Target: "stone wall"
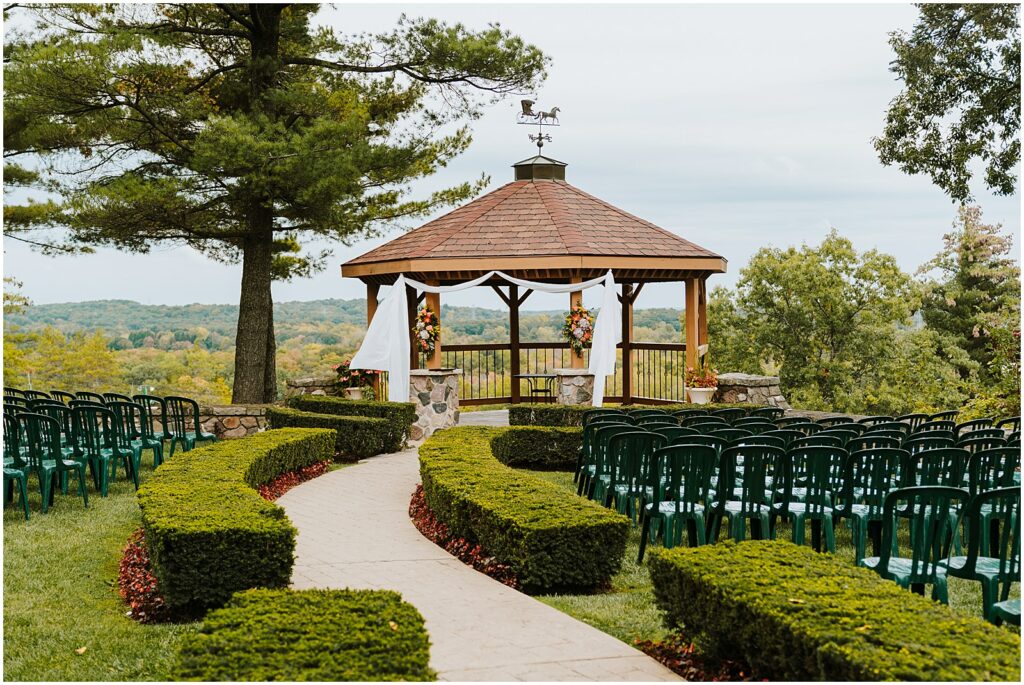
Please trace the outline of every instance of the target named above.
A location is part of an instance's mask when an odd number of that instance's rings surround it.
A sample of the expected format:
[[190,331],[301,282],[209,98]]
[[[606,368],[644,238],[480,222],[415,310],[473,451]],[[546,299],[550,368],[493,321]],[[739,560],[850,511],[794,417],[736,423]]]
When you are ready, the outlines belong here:
[[779,376],[764,376],[736,373],[718,374],[718,389],[714,398],[714,402],[733,403],[745,403],[774,406],[787,410],[792,409],[781,392]]
[[324,395],[337,396],[342,394],[342,390],[336,386],[337,376],[312,377],[308,377],[286,381],[286,386],[284,395],[286,399],[292,397],[302,395]]
[[585,370],[573,369],[555,369],[556,381],[556,404],[576,406],[592,404],[594,389],[594,375]]
[[265,417],[266,405],[224,405],[224,406],[200,407],[200,420],[203,431],[215,434],[219,439],[244,437],[265,430],[267,426]]
[[459,412],[459,385],[461,370],[457,369],[445,370],[414,370],[410,372],[410,400],[416,407],[417,419],[410,429],[410,440],[425,439],[438,430],[455,426],[458,422]]

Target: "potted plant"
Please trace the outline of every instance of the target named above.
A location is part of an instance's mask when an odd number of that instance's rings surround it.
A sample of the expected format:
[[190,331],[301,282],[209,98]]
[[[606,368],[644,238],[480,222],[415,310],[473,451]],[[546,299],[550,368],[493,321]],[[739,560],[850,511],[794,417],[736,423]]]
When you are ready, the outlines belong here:
[[372,397],[372,383],[379,372],[374,370],[356,369],[350,369],[351,359],[347,359],[333,368],[338,375],[337,386],[343,389],[346,398],[357,400],[364,398],[364,390]]
[[698,350],[697,368],[688,368],[685,375],[685,381],[690,401],[695,404],[709,404],[717,390],[717,371],[710,366],[710,358],[707,345],[701,345]]

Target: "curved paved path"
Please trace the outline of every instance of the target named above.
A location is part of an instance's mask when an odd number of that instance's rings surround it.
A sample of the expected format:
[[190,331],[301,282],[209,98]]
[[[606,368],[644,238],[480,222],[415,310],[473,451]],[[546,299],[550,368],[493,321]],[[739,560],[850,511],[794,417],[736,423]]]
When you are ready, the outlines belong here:
[[[403,452],[379,456],[330,473],[296,487],[277,500],[299,531],[292,587],[395,589],[424,615],[431,640],[431,664],[443,681],[567,681],[571,680],[648,681],[679,680],[676,675],[649,657],[616,639],[530,597],[509,588],[468,567],[422,536],[408,518],[409,498],[419,481],[417,451],[413,448]],[[503,418],[496,411],[464,414],[462,424],[500,425]]]

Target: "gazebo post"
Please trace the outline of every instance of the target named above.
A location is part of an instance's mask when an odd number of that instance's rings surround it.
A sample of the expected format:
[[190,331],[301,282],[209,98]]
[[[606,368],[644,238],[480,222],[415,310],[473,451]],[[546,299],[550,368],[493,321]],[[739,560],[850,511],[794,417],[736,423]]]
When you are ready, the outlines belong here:
[[699,296],[700,280],[696,278],[688,278],[684,280],[685,288],[685,342],[686,346],[685,355],[687,369],[695,369],[697,365],[699,326]]
[[415,288],[411,286],[407,286],[407,301],[408,317],[410,324],[410,329],[407,333],[410,337],[410,369],[415,370],[419,368],[419,354],[416,341],[413,337],[412,328],[416,319],[418,307],[418,294]]
[[[432,370],[437,370],[442,368],[442,339],[440,335],[435,343],[433,355],[426,360],[426,368]],[[430,309],[436,314],[439,324],[441,324],[441,309],[440,294],[427,292],[425,304]],[[435,286],[439,286],[438,280],[428,280],[426,285]]]
[[516,378],[521,372],[520,351],[519,308],[520,304],[518,290],[518,286],[510,283],[508,297],[510,336],[510,369],[512,378],[511,389],[511,403],[516,404],[521,403],[521,396],[520,379]]
[[[585,361],[583,355],[574,353],[570,347],[571,368],[578,369],[586,368]],[[582,306],[583,300],[583,295],[582,290],[570,292],[570,309],[575,306]],[[581,276],[572,276],[569,282],[574,284],[582,282]]]
[[[379,284],[366,283],[367,321],[367,327],[368,329],[376,313],[378,306]],[[375,399],[380,399],[380,394],[381,380],[379,374],[373,376],[372,388]]]
[[632,358],[631,349],[633,322],[633,288],[632,284],[623,283],[621,299],[622,311],[622,341],[621,345],[622,353],[622,404],[631,404]]
[[707,299],[707,276],[700,278],[700,295],[698,305],[698,344],[703,345],[708,343],[708,323],[706,311]]

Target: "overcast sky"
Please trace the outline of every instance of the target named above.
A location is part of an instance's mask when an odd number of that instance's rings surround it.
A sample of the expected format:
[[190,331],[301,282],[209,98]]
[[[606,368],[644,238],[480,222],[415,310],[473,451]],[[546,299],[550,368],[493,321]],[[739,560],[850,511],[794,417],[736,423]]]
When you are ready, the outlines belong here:
[[[900,88],[887,68],[892,55],[886,39],[893,29],[911,29],[917,12],[910,5],[543,5],[339,5],[322,10],[321,20],[344,32],[387,30],[402,12],[480,27],[494,20],[542,48],[553,60],[549,78],[536,97],[542,107],[559,106],[562,122],[544,152],[569,163],[566,180],[586,191],[727,257],[729,273],[711,278],[710,284],[731,285],[758,247],[817,243],[833,225],[860,249],[875,248],[894,255],[905,270],[912,271],[936,252],[955,215],[955,206],[925,177],[909,177],[878,162],[869,139],[880,132],[887,104]],[[38,303],[118,298],[156,304],[237,303],[241,268],[221,266],[186,248],[161,249],[143,257],[102,249],[94,255],[54,258],[38,256],[16,241],[5,240],[4,273],[23,281],[25,294]],[[423,191],[489,174],[492,189],[512,179],[510,164],[535,152],[526,137],[532,129],[514,124],[518,97],[492,107],[473,127],[475,140],[469,151],[434,178],[417,186]],[[336,249],[327,270],[313,278],[274,286],[275,301],[364,297],[360,281],[340,278],[338,265],[395,235]],[[1019,250],[1020,197],[996,198],[979,186],[975,193],[988,221],[1002,223],[1013,232]],[[680,285],[647,286],[637,306],[682,306],[683,291]],[[478,289],[448,296],[448,304],[500,305],[490,290]],[[532,308],[562,308],[564,296],[530,298]],[[586,299],[598,303],[597,288]]]

